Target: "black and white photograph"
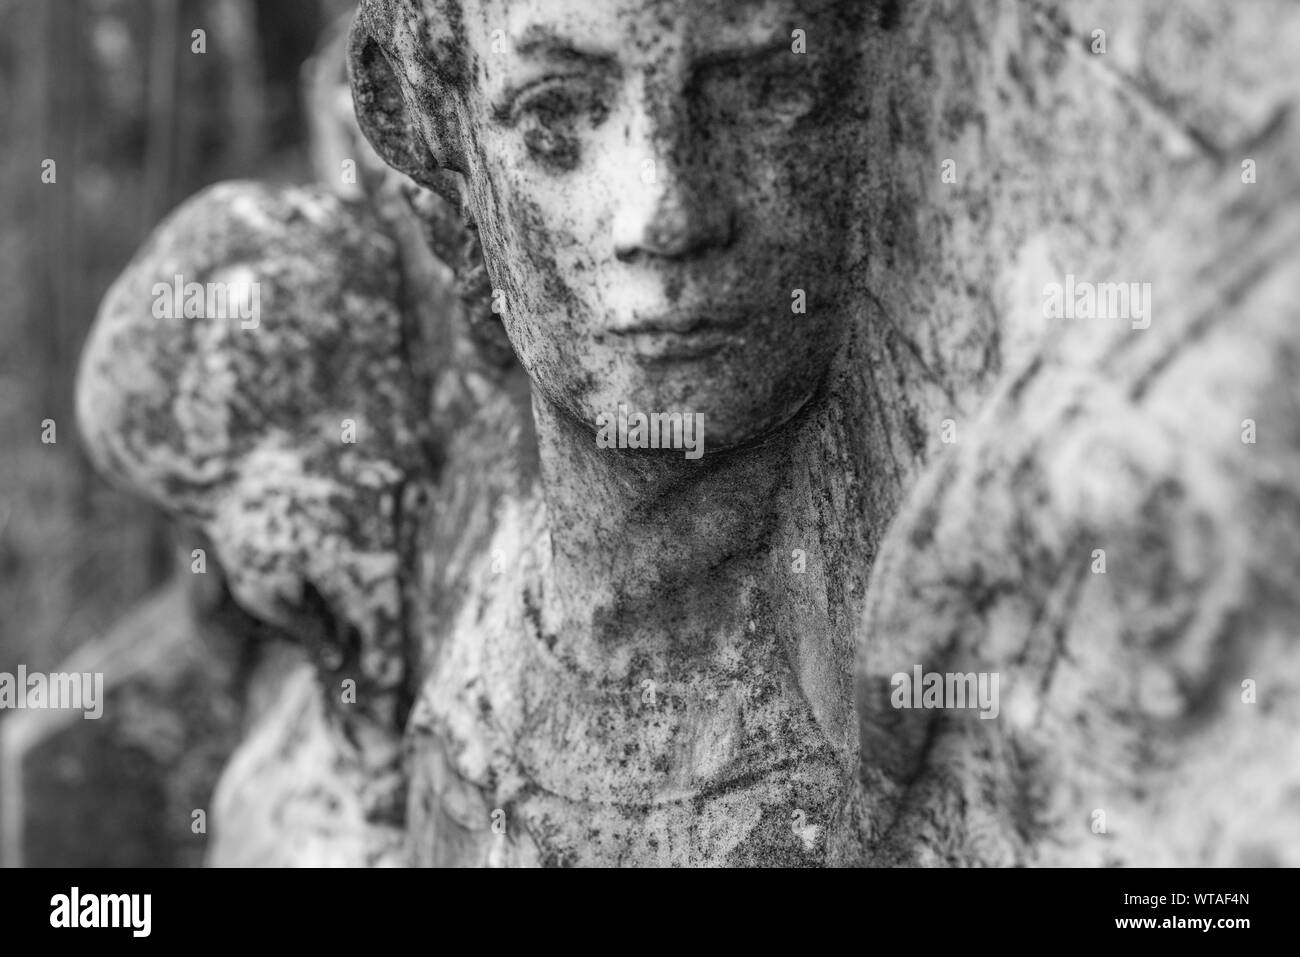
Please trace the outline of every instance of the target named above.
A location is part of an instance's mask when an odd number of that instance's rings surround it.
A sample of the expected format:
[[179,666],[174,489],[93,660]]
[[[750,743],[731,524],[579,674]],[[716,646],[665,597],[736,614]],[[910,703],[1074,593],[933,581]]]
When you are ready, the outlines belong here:
[[205,887],[238,886],[230,870],[424,868],[852,868],[857,888],[941,869],[1035,870],[1044,891],[1092,870],[1134,875],[1070,906],[1115,938],[1160,928],[1249,941],[1253,902],[1236,877],[1300,864],[1300,4],[1266,0],[0,0],[0,866],[56,874],[54,898],[22,923],[146,938],[166,907],[112,882],[163,868],[213,873]]

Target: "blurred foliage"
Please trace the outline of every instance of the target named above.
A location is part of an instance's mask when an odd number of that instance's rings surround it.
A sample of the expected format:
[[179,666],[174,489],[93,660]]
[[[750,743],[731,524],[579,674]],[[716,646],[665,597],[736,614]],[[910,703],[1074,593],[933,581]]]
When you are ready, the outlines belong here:
[[[11,671],[21,662],[36,670],[50,670],[72,647],[108,629],[129,606],[171,573],[174,563],[166,521],[148,507],[108,487],[93,473],[81,450],[74,420],[73,385],[79,352],[101,296],[157,222],[182,199],[212,182],[235,177],[291,182],[310,178],[300,73],[325,29],[352,6],[349,0],[0,0],[0,670]],[[41,444],[41,422],[55,419],[58,444]],[[41,182],[43,160],[56,161],[56,182]],[[206,53],[192,51],[195,29],[205,30]]]

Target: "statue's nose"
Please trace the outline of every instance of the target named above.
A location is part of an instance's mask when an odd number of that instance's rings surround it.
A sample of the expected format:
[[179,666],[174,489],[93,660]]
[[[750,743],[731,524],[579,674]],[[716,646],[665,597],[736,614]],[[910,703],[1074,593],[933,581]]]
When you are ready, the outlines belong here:
[[730,245],[734,237],[734,214],[720,189],[707,186],[661,164],[649,183],[642,181],[624,196],[614,218],[613,231],[615,253],[621,261],[631,261],[640,256],[682,258]]

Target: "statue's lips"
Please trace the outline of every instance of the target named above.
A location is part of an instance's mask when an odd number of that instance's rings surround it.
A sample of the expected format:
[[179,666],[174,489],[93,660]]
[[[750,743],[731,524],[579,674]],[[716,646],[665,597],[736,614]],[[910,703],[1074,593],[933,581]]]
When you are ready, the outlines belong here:
[[617,344],[644,358],[653,359],[691,359],[702,358],[741,341],[744,317],[693,317],[688,315],[654,320],[635,320],[627,325],[611,327],[609,331]]

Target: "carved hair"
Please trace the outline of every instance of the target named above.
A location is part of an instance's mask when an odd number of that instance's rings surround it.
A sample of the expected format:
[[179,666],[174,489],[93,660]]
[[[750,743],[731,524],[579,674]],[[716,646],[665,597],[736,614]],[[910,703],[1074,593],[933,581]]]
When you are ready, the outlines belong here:
[[[350,32],[348,56],[349,74],[357,120],[366,138],[385,161],[424,189],[404,191],[412,209],[423,226],[427,245],[456,274],[455,292],[462,305],[470,336],[491,366],[509,365],[515,360],[498,315],[492,312],[490,283],[473,219],[463,206],[455,174],[465,173],[462,133],[470,69],[459,0],[362,0]],[[430,128],[421,127],[419,115],[429,118]]]
[[[354,100],[361,129],[382,157],[416,181],[446,196],[448,184],[440,170],[465,172],[461,132],[471,67],[459,0],[361,0],[351,34],[348,60]],[[416,115],[428,116],[431,127],[422,129]]]

